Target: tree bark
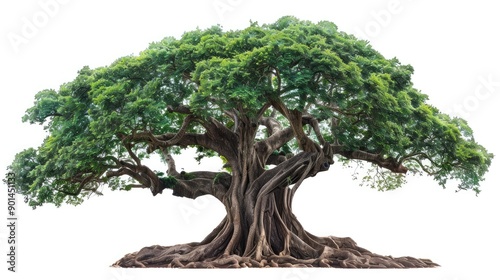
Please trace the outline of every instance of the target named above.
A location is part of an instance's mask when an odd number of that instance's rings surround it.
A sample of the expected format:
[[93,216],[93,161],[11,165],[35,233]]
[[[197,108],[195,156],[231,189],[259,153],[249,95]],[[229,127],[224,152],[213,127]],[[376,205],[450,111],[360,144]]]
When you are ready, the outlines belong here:
[[[227,158],[232,173],[197,172],[187,173],[175,171],[175,163],[170,155],[165,155],[169,173],[176,181],[168,186],[157,178],[142,181],[156,194],[167,188],[173,189],[173,195],[191,198],[209,194],[219,199],[226,209],[227,214],[217,227],[202,241],[166,247],[157,245],[144,248],[117,261],[113,266],[129,267],[296,267],[390,268],[429,267],[438,266],[430,260],[407,257],[395,258],[375,254],[358,246],[351,238],[318,237],[306,231],[292,212],[292,203],[294,195],[304,180],[328,169],[333,162],[333,155],[338,154],[353,159],[362,159],[397,172],[405,172],[405,168],[396,160],[362,151],[347,151],[341,146],[329,145],[320,135],[317,120],[296,110],[288,110],[282,103],[270,101],[271,105],[289,120],[290,126],[284,129],[272,116],[263,118],[261,114],[254,120],[235,110],[231,113],[236,123],[233,132],[215,120],[203,122],[206,134],[185,133],[190,118],[184,122],[180,133],[155,136],[149,133],[137,133],[132,140],[149,139],[151,150],[167,148],[171,145],[199,145],[213,150]],[[275,154],[276,150],[282,147],[295,137],[302,152],[292,156]],[[313,141],[304,133],[303,125],[311,125],[318,137],[320,144]],[[260,124],[266,128],[268,136],[265,140],[254,142]],[[124,172],[138,167],[124,164],[120,170]],[[271,169],[266,169],[267,164],[277,165]]]
[[217,189],[218,197],[225,207],[227,215],[213,231],[203,241],[166,247],[157,245],[146,247],[137,252],[125,256],[112,265],[119,267],[173,267],[197,268],[278,267],[329,267],[352,268],[397,268],[432,267],[437,265],[429,260],[409,257],[395,258],[375,254],[358,246],[351,238],[325,237],[318,237],[306,231],[292,212],[292,201],[296,190],[305,179],[327,169],[324,164],[330,160],[321,152],[303,152],[283,162],[272,169],[266,170],[261,166],[254,149],[249,143],[242,143],[240,152],[241,162],[238,166],[233,166],[232,176],[226,173],[214,183],[215,173],[193,173],[190,178],[178,180],[178,186],[174,187],[174,194],[193,198],[205,194],[215,194],[209,190]]

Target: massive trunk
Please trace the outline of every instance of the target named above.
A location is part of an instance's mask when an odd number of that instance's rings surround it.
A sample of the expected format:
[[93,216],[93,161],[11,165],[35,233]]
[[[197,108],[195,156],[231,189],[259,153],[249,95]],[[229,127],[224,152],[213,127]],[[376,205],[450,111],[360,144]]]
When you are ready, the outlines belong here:
[[[230,163],[232,171],[230,177],[228,173],[201,181],[211,186],[205,187],[219,190],[211,193],[224,204],[227,214],[217,227],[202,241],[172,246],[150,246],[125,256],[112,265],[122,267],[179,267],[196,268],[219,267],[291,267],[296,266],[319,267],[373,268],[433,267],[437,265],[429,260],[408,257],[396,258],[378,255],[360,247],[350,238],[318,237],[306,231],[292,212],[292,202],[295,192],[304,179],[326,170],[333,161],[329,152],[312,143],[303,142],[299,144],[304,152],[288,158],[278,155],[271,162],[280,163],[270,169],[264,168],[272,156],[261,150],[267,148],[254,143],[256,128],[250,121],[246,128],[243,123],[240,129],[237,155]],[[189,194],[184,188],[174,189],[174,195],[187,196],[194,198],[210,191],[203,192],[200,185],[199,189],[191,188]]]

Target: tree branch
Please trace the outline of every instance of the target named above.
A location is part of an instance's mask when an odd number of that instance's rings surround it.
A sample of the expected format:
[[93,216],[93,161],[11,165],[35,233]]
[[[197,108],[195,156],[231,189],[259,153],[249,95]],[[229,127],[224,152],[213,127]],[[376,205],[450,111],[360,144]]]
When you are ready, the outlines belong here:
[[100,194],[97,190],[97,187],[92,188],[86,187],[91,183],[104,183],[103,179],[101,178],[106,171],[106,169],[104,169],[100,172],[95,173],[91,172],[81,172],[64,181],[71,183],[79,184],[77,190],[72,192],[66,190],[62,188],[60,189],[56,189],[56,191],[72,196],[78,196],[81,192],[83,190],[91,191],[95,193]]
[[293,133],[298,142],[300,149],[306,152],[321,152],[321,147],[306,135],[303,129],[303,115],[301,111],[295,110],[289,110],[282,101],[273,99],[269,101],[275,109],[278,110],[281,114],[287,118],[293,131]]
[[[235,160],[237,153],[237,149],[235,145],[238,139],[233,136],[225,138],[227,137],[219,134],[209,135],[207,133],[203,134],[190,133],[186,133],[183,137],[175,146],[183,147],[192,146],[200,146],[214,151],[225,157],[228,161]],[[168,133],[163,135],[155,136],[160,140],[168,140],[175,136]]]
[[275,133],[271,136],[264,140],[264,141],[269,148],[269,153],[271,153],[276,150],[280,148],[290,141],[294,138],[293,129],[289,127]]
[[184,105],[179,105],[178,107],[168,106],[167,105],[167,110],[172,113],[177,113],[189,115],[192,114],[191,110],[188,106]]
[[159,148],[163,148],[173,146],[180,142],[183,137],[186,133],[189,126],[195,118],[193,115],[188,115],[184,120],[182,124],[177,133],[173,134],[168,140],[161,140],[150,131],[147,131],[140,133],[141,135],[137,140],[147,135],[149,142],[149,146],[146,152],[150,153],[154,151]]
[[148,187],[144,185],[138,184],[131,184],[133,185],[128,185],[128,188],[129,186],[132,190],[132,188],[136,188],[147,189]]
[[195,199],[200,196],[209,194],[212,195],[222,202],[231,184],[232,177],[229,173],[223,172],[215,172],[201,171],[199,172],[189,172],[191,173],[181,172],[178,176],[174,176],[177,180],[174,186],[172,186],[174,196],[185,197]]
[[312,116],[307,114],[302,116],[302,120],[303,124],[307,124],[311,126],[313,129],[321,145],[323,146],[327,143],[326,142],[320,130],[319,123],[319,121],[315,118]]
[[280,123],[273,117],[264,117],[259,120],[259,125],[262,125],[266,127],[268,133],[268,137],[269,137],[281,130],[282,130],[282,127]]
[[420,161],[420,160],[415,158],[416,156],[425,158],[425,159],[429,160],[432,164],[437,166],[438,165],[427,153],[421,152],[414,152],[416,153],[412,153],[401,158],[400,162],[403,162],[407,160],[415,160]]
[[166,158],[168,166],[168,175],[176,180],[171,181],[171,184],[163,182],[155,173],[145,166],[135,166],[132,162],[120,161],[122,166],[117,170],[111,170],[106,173],[106,177],[110,178],[112,177],[129,176],[140,184],[129,185],[133,188],[149,188],[154,196],[168,188],[173,190],[173,195],[195,199],[197,197],[208,194],[212,195],[222,201],[224,196],[229,188],[231,183],[232,178],[230,174],[223,172],[216,172],[200,171],[187,173],[183,171],[182,173],[177,172],[174,159],[170,154],[166,154]]
[[272,153],[267,159],[266,164],[267,165],[278,165],[284,162],[290,158],[285,155],[277,154]]
[[235,133],[237,132],[239,124],[239,119],[237,115],[237,113],[235,109],[231,110],[233,111],[225,110],[224,112],[229,118],[233,120],[233,127],[232,132]]
[[182,138],[185,134],[189,126],[194,119],[195,119],[193,115],[188,115],[184,120],[182,125],[176,135],[164,143],[162,144],[165,146],[172,146],[178,143]]
[[125,147],[127,151],[131,157],[135,162],[138,166],[142,166],[141,161],[137,156],[132,150],[132,145],[129,141],[125,140],[122,140],[122,142]]
[[106,177],[110,178],[113,177],[118,177],[126,175],[132,178],[141,184],[150,189],[154,196],[161,192],[164,188],[164,187],[157,174],[152,171],[149,167],[141,165],[135,165],[131,162],[120,160],[121,167],[117,170],[111,170],[106,173]]
[[332,150],[333,154],[337,154],[341,155],[346,158],[351,159],[367,161],[389,170],[395,173],[403,173],[403,174],[407,173],[408,169],[404,166],[396,159],[390,157],[385,159],[382,155],[359,150],[350,151],[348,150],[344,150],[344,146],[332,145]]
[[257,118],[260,119],[261,119],[262,115],[271,107],[271,105],[268,101],[262,108],[260,108],[257,114]]
[[438,174],[438,172],[429,170],[419,159],[413,158],[408,158],[405,160],[410,160],[414,161],[420,166],[423,171],[429,175],[434,175]]
[[106,173],[106,177],[110,178],[113,177],[118,177],[126,175],[132,178],[148,188],[150,187],[150,181],[148,180],[137,172],[125,167],[123,167],[115,171],[111,170],[107,172]]

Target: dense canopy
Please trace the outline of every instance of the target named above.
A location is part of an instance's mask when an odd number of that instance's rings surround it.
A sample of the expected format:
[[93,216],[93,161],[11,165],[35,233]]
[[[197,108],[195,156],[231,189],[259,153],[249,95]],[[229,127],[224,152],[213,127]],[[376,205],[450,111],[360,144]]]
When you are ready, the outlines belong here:
[[[48,135],[40,147],[27,149],[17,155],[10,168],[17,174],[18,192],[28,197],[32,206],[48,203],[80,204],[89,194],[99,194],[104,186],[115,189],[148,188],[155,195],[166,189],[173,189],[173,194],[193,198],[206,194],[214,195],[230,209],[234,205],[250,207],[243,215],[251,227],[254,215],[247,213],[259,209],[259,199],[249,206],[244,198],[273,194],[274,200],[285,186],[294,186],[292,194],[304,179],[326,169],[336,161],[360,164],[367,163],[368,169],[363,179],[366,184],[381,190],[389,190],[402,186],[408,173],[429,174],[442,186],[454,185],[459,189],[479,191],[479,186],[494,156],[475,141],[471,129],[463,119],[448,116],[429,104],[427,96],[414,88],[411,79],[413,67],[401,64],[396,58],[386,59],[366,42],[338,30],[336,25],[326,21],[315,23],[284,16],[275,23],[261,25],[254,23],[244,30],[225,31],[219,26],[187,32],[179,39],[168,37],[152,44],[139,54],[120,58],[108,66],[94,69],[83,67],[73,81],[64,84],[57,90],[43,90],[36,95],[34,103],[22,120],[43,125]],[[225,163],[220,172],[176,172],[174,157],[188,147],[196,148],[199,159],[206,156],[220,156]],[[152,170],[141,162],[151,154],[159,154],[168,170]],[[250,255],[258,248],[242,240],[225,252]],[[277,202],[270,204],[283,214],[286,207]],[[274,252],[283,247],[271,245]],[[291,233],[299,227],[293,225]]]

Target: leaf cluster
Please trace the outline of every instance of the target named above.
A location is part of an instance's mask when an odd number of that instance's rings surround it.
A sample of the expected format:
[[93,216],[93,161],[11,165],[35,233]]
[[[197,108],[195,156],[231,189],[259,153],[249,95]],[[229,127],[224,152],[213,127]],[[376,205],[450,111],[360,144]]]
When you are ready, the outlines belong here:
[[[478,187],[490,165],[493,155],[475,141],[471,129],[464,120],[447,116],[426,102],[427,96],[414,88],[411,79],[413,68],[409,65],[402,65],[396,58],[386,59],[366,42],[338,30],[336,25],[326,21],[315,23],[285,16],[274,23],[262,25],[253,22],[247,29],[224,32],[220,26],[187,32],[179,39],[169,37],[154,43],[138,55],[122,57],[108,66],[94,69],[83,67],[74,80],[62,85],[58,90],[48,89],[36,93],[34,105],[26,111],[23,121],[43,125],[48,135],[39,148],[28,148],[17,155],[10,168],[18,177],[18,192],[29,197],[33,206],[48,203],[80,204],[85,196],[98,193],[103,184],[115,190],[126,184],[122,179],[106,176],[106,171],[118,169],[120,160],[127,159],[137,163],[148,156],[149,139],[137,140],[137,134],[164,135],[178,133],[188,115],[196,119],[186,128],[188,133],[207,133],[204,124],[215,120],[233,131],[242,119],[258,121],[257,116],[272,104],[283,104],[289,110],[298,111],[319,121],[320,136],[308,129],[307,135],[316,142],[325,142],[348,152],[357,151],[374,154],[406,166],[411,172],[431,174],[444,187],[449,180],[459,180],[458,188],[479,191]],[[372,186],[381,189],[395,189],[405,181],[384,171],[371,176]],[[280,146],[280,152],[292,153],[298,150],[296,142],[291,141]],[[198,149],[198,161],[205,156],[217,156],[216,152],[200,145]],[[290,124],[282,113],[275,117],[285,129]],[[277,108],[269,108],[263,116],[275,116]],[[172,145],[172,152],[178,152],[187,147]],[[168,177],[161,177],[168,185],[173,184]],[[340,156],[347,163],[351,159]]]

